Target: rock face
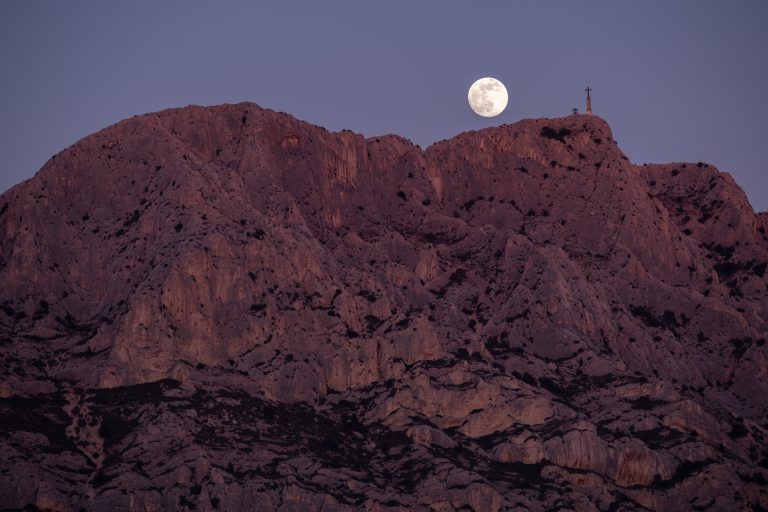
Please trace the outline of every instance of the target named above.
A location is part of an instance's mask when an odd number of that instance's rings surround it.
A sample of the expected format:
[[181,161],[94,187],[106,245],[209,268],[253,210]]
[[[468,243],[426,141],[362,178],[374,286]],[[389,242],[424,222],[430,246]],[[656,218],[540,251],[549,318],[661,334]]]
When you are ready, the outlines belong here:
[[0,510],[370,510],[496,511],[501,510],[762,510],[768,507],[767,216],[754,213],[733,178],[704,163],[634,166],[620,151],[603,119],[584,115],[532,120],[460,135],[424,150],[397,136],[366,139],[349,131],[334,133],[249,103],[208,108],[190,107],[134,117],[86,138],[52,158],[35,177],[0,195]]

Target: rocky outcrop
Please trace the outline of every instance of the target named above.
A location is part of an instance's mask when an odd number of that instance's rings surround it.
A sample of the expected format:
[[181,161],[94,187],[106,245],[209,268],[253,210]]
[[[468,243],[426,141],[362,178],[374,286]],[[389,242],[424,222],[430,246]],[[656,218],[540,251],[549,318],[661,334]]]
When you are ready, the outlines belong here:
[[766,347],[768,238],[765,214],[755,214],[733,178],[702,162],[635,166],[621,153],[606,122],[592,115],[530,120],[455,136],[423,150],[398,136],[366,138],[348,131],[335,133],[250,104],[177,109],[134,117],[90,136],[52,158],[35,177],[0,195],[0,497],[0,509],[95,510],[556,510],[746,510],[768,508],[768,389]]

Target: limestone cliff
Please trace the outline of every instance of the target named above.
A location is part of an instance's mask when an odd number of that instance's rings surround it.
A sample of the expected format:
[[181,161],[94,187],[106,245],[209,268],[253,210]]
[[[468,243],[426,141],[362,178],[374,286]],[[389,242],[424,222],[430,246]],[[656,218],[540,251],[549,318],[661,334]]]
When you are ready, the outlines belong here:
[[348,131],[334,133],[252,104],[177,109],[134,117],[90,136],[52,158],[38,174],[0,197],[0,509],[85,510],[556,510],[757,510],[768,507],[768,365],[767,218],[755,213],[731,177],[702,162],[635,166],[622,153],[602,118],[582,115],[532,120],[462,134],[423,150],[398,136],[366,138]]

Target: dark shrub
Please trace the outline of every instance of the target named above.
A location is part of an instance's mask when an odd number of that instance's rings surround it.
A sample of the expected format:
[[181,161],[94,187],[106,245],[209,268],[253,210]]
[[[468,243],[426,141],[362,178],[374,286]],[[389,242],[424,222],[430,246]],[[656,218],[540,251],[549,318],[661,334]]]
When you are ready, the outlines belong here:
[[554,129],[549,126],[544,126],[539,134],[543,137],[548,138],[560,141],[561,143],[565,143],[564,137],[571,134],[571,130],[562,127],[559,131]]
[[462,284],[466,278],[466,272],[463,268],[459,268],[451,274],[449,278],[450,282],[457,284]]

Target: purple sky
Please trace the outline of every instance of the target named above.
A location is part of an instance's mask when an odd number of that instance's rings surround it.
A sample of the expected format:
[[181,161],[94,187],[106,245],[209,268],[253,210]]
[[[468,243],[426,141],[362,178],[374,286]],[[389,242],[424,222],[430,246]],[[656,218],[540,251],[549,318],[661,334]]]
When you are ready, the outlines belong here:
[[[768,180],[764,150],[768,142],[768,1],[751,1],[504,1],[492,2],[389,0],[377,3],[344,1],[271,2],[133,1],[128,2],[3,0],[0,4],[0,192],[33,175],[49,157],[86,135],[132,115],[190,104],[208,105],[248,100],[334,130],[347,128],[370,136],[396,132],[423,146],[466,130],[512,122],[522,118],[566,116],[574,106],[584,110],[584,86],[593,86],[593,110],[611,124],[616,139],[633,162],[707,161],[734,175],[757,211],[768,210]],[[491,75],[505,82],[511,101],[503,115],[485,120],[471,113],[465,95],[473,80]]]

